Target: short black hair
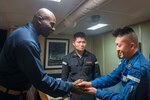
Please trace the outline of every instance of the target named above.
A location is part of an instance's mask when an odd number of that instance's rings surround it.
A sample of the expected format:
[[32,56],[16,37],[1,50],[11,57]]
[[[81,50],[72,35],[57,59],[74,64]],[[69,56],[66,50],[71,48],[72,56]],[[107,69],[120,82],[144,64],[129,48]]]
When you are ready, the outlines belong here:
[[76,32],[74,35],[74,40],[79,37],[86,39],[86,34],[83,32]]
[[131,32],[135,32],[134,31],[131,27],[125,26],[126,27],[116,29],[112,34],[114,37],[121,36],[125,36],[123,35],[130,34]]

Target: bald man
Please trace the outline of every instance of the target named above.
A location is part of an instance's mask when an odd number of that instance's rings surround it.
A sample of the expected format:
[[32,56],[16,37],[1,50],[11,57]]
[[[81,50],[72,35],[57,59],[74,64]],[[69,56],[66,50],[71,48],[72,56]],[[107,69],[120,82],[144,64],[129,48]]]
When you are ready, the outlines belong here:
[[32,85],[39,90],[54,97],[63,96],[67,94],[76,88],[72,83],[55,80],[54,78],[48,76],[44,71],[40,58],[40,54],[41,50],[38,38],[38,36],[42,35],[42,36],[46,37],[52,32],[55,30],[55,26],[56,20],[55,16],[52,12],[45,8],[40,8],[35,14],[32,21],[26,25],[19,28],[12,32],[6,41],[0,56],[0,99],[3,100],[26,100],[26,93],[27,91],[31,86]]

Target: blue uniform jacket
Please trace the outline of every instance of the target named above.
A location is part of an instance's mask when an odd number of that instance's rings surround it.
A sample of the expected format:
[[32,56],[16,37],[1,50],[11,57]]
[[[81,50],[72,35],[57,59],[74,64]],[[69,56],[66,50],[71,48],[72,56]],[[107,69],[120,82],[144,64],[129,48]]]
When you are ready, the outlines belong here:
[[83,55],[81,59],[76,53],[74,49],[74,51],[67,55],[63,58],[62,67],[62,80],[66,81],[70,81],[73,82],[79,79],[83,79],[85,81],[89,81],[93,80],[98,77],[100,77],[100,70],[98,62],[95,56],[96,55],[94,55],[86,50],[85,50]]
[[148,76],[150,76],[149,69],[150,69],[150,65],[149,63],[139,51],[137,51],[135,55],[128,61],[126,59],[122,59],[120,63],[116,69],[111,73],[103,77],[95,79],[96,80],[92,81],[92,86],[96,87],[97,88],[104,88],[115,85],[121,81],[123,86],[123,88],[121,92],[119,93],[110,93],[110,92],[99,89],[97,89],[96,94],[96,96],[103,100],[149,100],[150,98],[148,99],[150,89],[149,91],[149,88],[150,80]]
[[4,86],[10,89],[17,90],[26,90],[30,88],[31,84],[32,84],[38,89],[50,95],[55,97],[59,96],[63,96],[69,93],[73,85],[71,83],[67,82],[60,81],[48,76],[44,71],[43,67],[41,63],[40,57],[40,53],[41,49],[39,44],[37,32],[36,31],[31,22],[28,24],[16,30],[10,35],[5,44],[0,56],[0,85]]

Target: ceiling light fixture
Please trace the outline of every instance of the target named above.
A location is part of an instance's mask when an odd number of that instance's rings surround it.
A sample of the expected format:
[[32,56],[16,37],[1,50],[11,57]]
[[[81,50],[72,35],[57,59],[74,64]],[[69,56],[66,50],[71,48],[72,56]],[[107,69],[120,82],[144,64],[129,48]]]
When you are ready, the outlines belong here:
[[61,0],[48,0],[50,1],[61,2]]
[[95,25],[91,27],[87,28],[87,30],[94,30],[107,26],[109,24],[99,24]]

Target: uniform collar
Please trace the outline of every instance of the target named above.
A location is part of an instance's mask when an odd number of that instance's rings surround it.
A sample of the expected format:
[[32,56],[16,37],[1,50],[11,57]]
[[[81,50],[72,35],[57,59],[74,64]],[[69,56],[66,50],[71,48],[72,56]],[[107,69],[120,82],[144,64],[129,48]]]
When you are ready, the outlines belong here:
[[[73,57],[78,57],[77,52],[76,54],[75,49],[72,53]],[[88,54],[87,50],[84,50],[84,52],[82,56],[83,57],[88,55]]]
[[27,26],[30,27],[30,28],[33,32],[37,34],[37,32],[34,26],[30,21],[28,24],[27,22]]
[[137,51],[131,58],[132,59],[128,60],[126,58],[125,62],[127,66],[127,68],[129,68],[134,65],[134,64],[141,53],[139,52],[141,51]]
[[28,24],[24,26],[31,31],[31,34],[38,45],[39,47],[40,53],[41,51],[41,49],[38,37],[38,34],[34,26],[31,22],[28,23],[26,23]]
[[32,35],[36,41],[38,43],[39,43],[38,36],[37,32],[34,26],[30,21],[29,23],[27,23],[26,27],[30,27],[28,28],[31,32],[32,30]]

